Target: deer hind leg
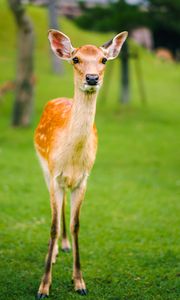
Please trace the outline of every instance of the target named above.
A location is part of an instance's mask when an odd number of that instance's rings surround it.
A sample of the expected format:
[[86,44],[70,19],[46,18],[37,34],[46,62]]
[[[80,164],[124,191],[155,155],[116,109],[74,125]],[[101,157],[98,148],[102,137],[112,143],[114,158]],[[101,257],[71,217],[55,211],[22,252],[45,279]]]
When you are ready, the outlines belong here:
[[72,236],[73,256],[73,275],[72,277],[74,284],[75,291],[82,295],[86,295],[87,293],[86,287],[82,275],[80,261],[80,257],[78,240],[79,224],[79,217],[80,209],[85,192],[85,186],[81,186],[73,191],[72,193],[71,204],[71,218],[70,227]]
[[50,197],[51,203],[52,219],[50,235],[50,239],[48,251],[46,258],[45,265],[45,269],[38,292],[37,298],[42,299],[48,297],[49,293],[49,289],[51,284],[52,278],[52,264],[55,257],[57,253],[57,246],[58,240],[60,233],[60,219],[63,201],[65,191],[61,188],[59,186],[57,179],[52,179],[50,185]]
[[66,202],[66,195],[64,192],[64,197],[62,207],[62,244],[61,248],[63,252],[69,252],[71,248],[70,243],[68,239],[66,228],[65,210]]

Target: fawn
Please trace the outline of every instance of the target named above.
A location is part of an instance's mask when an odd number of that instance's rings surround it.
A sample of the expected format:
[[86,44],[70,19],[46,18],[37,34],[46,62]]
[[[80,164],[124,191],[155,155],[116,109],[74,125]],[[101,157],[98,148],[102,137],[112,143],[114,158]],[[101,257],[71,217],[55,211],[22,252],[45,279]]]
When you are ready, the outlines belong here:
[[80,208],[84,197],[87,184],[87,180],[95,160],[97,147],[97,131],[94,123],[96,108],[96,100],[99,89],[102,84],[106,61],[117,57],[123,44],[127,37],[128,32],[122,32],[101,47],[97,47],[93,45],[85,45],[78,48],[73,48],[70,39],[64,34],[56,30],[49,30],[48,36],[53,52],[60,58],[69,61],[72,65],[74,69],[74,86],[75,90],[73,99],[60,98],[49,101],[46,105],[39,124],[36,130],[34,139],[35,147],[44,175],[45,179],[50,195],[50,199],[52,214],[52,222],[51,226],[49,246],[45,264],[45,269],[37,295],[38,300],[48,297],[52,278],[52,264],[55,263],[58,252],[58,240],[60,236],[60,223],[62,223],[62,250],[66,251],[70,251],[70,243],[67,237],[65,217],[65,212],[66,190],[69,188],[71,192],[71,206],[70,229],[72,237],[73,259],[73,273],[72,277],[74,284],[75,291],[82,295],[86,295],[87,291],[82,275],[80,263],[80,258],[78,240]]

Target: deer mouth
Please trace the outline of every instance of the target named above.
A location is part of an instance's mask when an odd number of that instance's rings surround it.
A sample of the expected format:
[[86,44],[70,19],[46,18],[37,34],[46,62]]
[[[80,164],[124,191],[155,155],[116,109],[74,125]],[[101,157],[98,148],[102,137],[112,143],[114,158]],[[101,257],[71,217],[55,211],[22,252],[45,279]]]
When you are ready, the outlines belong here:
[[79,88],[84,92],[90,93],[94,93],[98,91],[100,87],[100,83],[95,84],[97,85],[92,85],[85,83]]

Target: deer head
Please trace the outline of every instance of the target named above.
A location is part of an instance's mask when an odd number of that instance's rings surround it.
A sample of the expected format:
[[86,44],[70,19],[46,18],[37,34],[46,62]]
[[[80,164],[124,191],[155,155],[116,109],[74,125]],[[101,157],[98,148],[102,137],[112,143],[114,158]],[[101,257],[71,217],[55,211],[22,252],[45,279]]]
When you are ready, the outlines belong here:
[[49,30],[48,36],[52,49],[57,56],[61,59],[69,61],[74,67],[75,86],[82,90],[83,92],[88,93],[92,93],[98,91],[103,82],[103,78],[105,69],[105,65],[107,61],[116,58],[119,54],[123,44],[129,34],[125,31],[117,35],[111,40],[106,43],[100,47],[97,47],[93,45],[85,45],[78,48],[74,48],[71,43],[69,37],[62,33],[56,30]]

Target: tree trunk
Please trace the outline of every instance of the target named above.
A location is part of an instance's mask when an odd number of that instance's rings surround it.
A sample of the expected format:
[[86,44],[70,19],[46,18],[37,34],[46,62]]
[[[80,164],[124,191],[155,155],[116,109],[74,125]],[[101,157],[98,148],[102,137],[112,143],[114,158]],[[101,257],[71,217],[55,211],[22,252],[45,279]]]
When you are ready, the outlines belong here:
[[135,56],[134,54],[135,64],[135,70],[138,84],[139,92],[142,104],[144,105],[147,104],[147,99],[146,92],[144,84],[143,76],[142,71],[140,59],[140,56],[138,52]]
[[130,99],[129,84],[129,57],[128,44],[129,43],[125,42],[122,49],[121,54],[121,94],[120,101],[122,104],[126,104],[129,103]]
[[29,18],[25,13],[25,9],[22,5],[20,0],[8,0],[10,8],[14,15],[18,28],[18,58],[17,65],[16,86],[14,107],[13,109],[12,124],[15,126],[26,126],[30,125],[32,116],[33,106],[33,84],[32,80],[33,72],[33,64],[34,42],[34,32],[32,24]]
[[[57,1],[55,0],[49,0],[48,10],[49,16],[49,26],[51,29],[55,29],[58,30],[59,28],[58,20],[57,5]],[[61,60],[51,51],[51,54],[52,68],[54,72],[54,73],[58,73],[63,74],[64,72],[63,64]]]

